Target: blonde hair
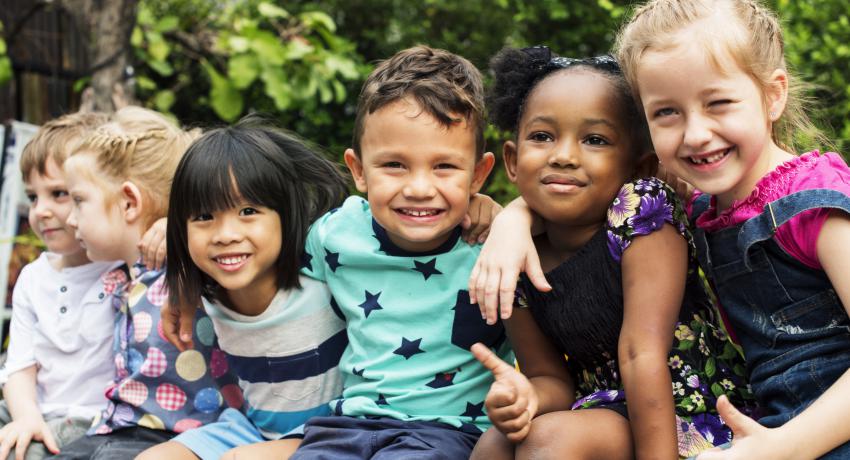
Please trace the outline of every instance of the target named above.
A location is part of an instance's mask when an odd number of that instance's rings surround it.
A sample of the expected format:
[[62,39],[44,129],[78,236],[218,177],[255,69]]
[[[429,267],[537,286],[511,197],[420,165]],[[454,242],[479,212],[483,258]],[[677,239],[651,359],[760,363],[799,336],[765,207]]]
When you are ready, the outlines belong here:
[[[109,123],[102,125],[84,140],[75,154],[92,155],[98,171],[82,171],[101,186],[129,181],[135,184],[147,200],[145,226],[149,226],[157,219],[166,216],[172,178],[180,159],[194,139],[200,136],[200,130],[185,131],[164,116],[151,110],[130,106],[116,112]],[[107,196],[107,201],[116,198]]]
[[33,170],[44,176],[46,172],[46,163],[52,159],[60,169],[66,159],[83,141],[94,129],[108,122],[109,118],[107,114],[95,112],[82,113],[78,112],[61,116],[44,124],[24,148],[20,161],[20,169],[25,182]]
[[[631,19],[627,22],[618,35],[615,45],[615,52],[639,105],[641,100],[637,88],[637,67],[644,53],[651,49],[661,50],[675,46],[676,33],[698,22],[724,21],[718,27],[700,26],[691,37],[701,41],[712,63],[722,72],[719,59],[725,51],[739,67],[764,91],[768,88],[773,71],[780,69],[788,73],[788,97],[784,112],[772,127],[772,138],[778,145],[793,150],[797,143],[819,142],[829,146],[829,142],[807,116],[805,108],[808,102],[802,94],[809,88],[788,71],[784,53],[784,42],[780,23],[775,13],[756,0],[650,0],[635,10]],[[737,27],[730,27],[729,22],[737,23]]]

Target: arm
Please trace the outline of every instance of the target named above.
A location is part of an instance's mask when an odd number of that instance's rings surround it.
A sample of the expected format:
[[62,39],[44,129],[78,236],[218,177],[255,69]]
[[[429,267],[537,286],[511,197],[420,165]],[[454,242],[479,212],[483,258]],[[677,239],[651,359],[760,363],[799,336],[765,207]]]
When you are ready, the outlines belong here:
[[471,198],[467,213],[461,224],[463,231],[462,237],[470,244],[482,243],[486,240],[491,225],[494,219],[502,210],[502,206],[486,195],[478,193]]
[[665,224],[660,230],[634,239],[622,256],[622,272],[624,303],[624,317],[619,342],[619,364],[628,403],[629,420],[635,444],[636,457],[640,459],[653,458],[676,459],[678,455],[674,403],[671,390],[672,385],[667,360],[672,342],[672,335],[683,298],[687,274],[688,252],[687,243],[672,225]]
[[42,441],[51,453],[56,455],[59,451],[50,429],[42,416],[36,397],[36,366],[32,365],[24,369],[17,371],[10,375],[3,389],[3,394],[13,421],[0,429],[0,458],[6,459],[11,449],[16,449],[16,460],[23,460],[25,454],[29,445],[32,440]]
[[526,272],[534,285],[541,291],[551,290],[542,271],[537,253],[529,229],[538,230],[532,226],[538,221],[522,199],[518,198],[510,203],[493,221],[488,238],[483,247],[470,276],[469,289],[472,303],[479,303],[482,315],[486,319],[488,324],[495,324],[499,311],[502,319],[506,319],[511,316],[515,286],[520,271]]
[[[739,412],[725,399],[718,403],[718,411],[734,432],[733,448],[725,451],[709,452],[700,456],[700,460],[724,459],[765,458],[783,459],[816,458],[845,443],[850,441],[850,370],[846,372],[809,407],[781,427],[771,429],[766,428]],[[850,279],[846,276],[850,269],[850,216],[834,210],[824,224],[818,237],[817,250],[819,259],[845,309],[850,316]]]
[[518,372],[515,367],[502,361],[486,347],[476,343],[472,348],[472,352],[479,361],[493,373],[495,379],[485,400],[488,416],[497,428],[512,442],[521,442],[528,434],[533,418],[537,415],[558,410],[568,410],[575,398],[575,389],[566,367],[564,357],[554,349],[539,329],[528,311],[519,309],[512,318],[505,323],[512,344],[523,367],[523,373]]
[[138,244],[142,259],[148,269],[157,269],[162,268],[165,262],[166,252],[166,238],[165,240],[167,222],[166,218],[160,218],[147,230]]

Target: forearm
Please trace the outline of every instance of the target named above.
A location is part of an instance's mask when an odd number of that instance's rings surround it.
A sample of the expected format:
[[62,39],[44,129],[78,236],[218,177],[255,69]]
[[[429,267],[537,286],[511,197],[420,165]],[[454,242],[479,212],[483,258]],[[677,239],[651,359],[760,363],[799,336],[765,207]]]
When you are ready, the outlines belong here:
[[13,420],[19,420],[23,418],[43,420],[41,412],[37,402],[36,391],[36,374],[37,370],[35,365],[15,372],[10,376],[3,389],[4,397]]
[[639,353],[630,359],[621,359],[620,365],[627,401],[630,425],[635,445],[636,459],[678,459],[675,408],[672,393],[672,382],[666,362],[666,353]]
[[538,408],[536,416],[551,412],[566,410],[570,409],[575,400],[575,391],[570,384],[556,377],[546,376],[538,376],[529,379],[538,396]]

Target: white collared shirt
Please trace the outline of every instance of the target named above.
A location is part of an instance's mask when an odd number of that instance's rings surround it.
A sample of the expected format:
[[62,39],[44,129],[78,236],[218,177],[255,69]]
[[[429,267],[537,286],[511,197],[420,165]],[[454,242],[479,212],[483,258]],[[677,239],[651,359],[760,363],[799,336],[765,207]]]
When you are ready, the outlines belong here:
[[14,287],[8,358],[0,374],[0,382],[5,382],[10,374],[37,365],[37,401],[43,414],[51,417],[68,416],[93,417],[106,405],[104,390],[114,377],[115,369],[113,361],[114,310],[111,303],[111,296],[104,292],[101,276],[119,264],[112,262],[97,262],[57,270],[49,261],[60,256],[45,252],[36,260],[23,268]]

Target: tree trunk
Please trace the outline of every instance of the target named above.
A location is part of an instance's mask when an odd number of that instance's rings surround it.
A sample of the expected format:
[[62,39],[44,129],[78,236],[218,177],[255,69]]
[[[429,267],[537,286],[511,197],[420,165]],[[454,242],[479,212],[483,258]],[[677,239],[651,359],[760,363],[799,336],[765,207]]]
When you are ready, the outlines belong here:
[[132,99],[133,90],[124,79],[124,71],[127,66],[130,49],[130,36],[135,25],[138,0],[60,0],[60,4],[74,19],[81,30],[88,32],[88,54],[91,72],[91,80],[89,85],[92,89],[91,110],[110,112],[116,110],[115,96],[120,95]]

